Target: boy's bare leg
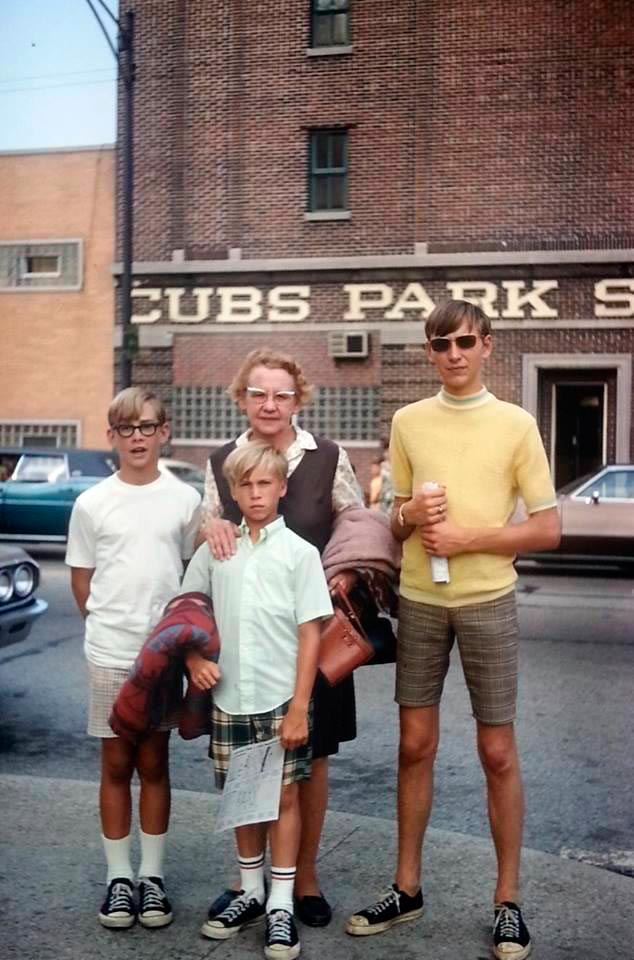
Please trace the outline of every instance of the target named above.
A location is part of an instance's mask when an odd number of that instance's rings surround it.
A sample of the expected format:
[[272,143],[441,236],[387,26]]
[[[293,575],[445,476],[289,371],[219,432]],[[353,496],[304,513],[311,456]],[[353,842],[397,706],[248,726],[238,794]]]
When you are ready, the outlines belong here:
[[103,835],[109,839],[119,839],[127,837],[130,833],[131,815],[131,795],[130,786],[135,767],[135,747],[120,738],[103,738],[101,756],[101,778],[99,794],[100,815]]
[[316,866],[322,830],[327,808],[329,791],[328,778],[329,773],[328,758],[324,757],[313,761],[311,767],[311,778],[299,783],[299,799],[301,819],[301,828],[295,888],[297,897],[317,896],[321,893],[317,875]]
[[271,822],[269,830],[270,834],[271,862],[277,867],[296,867],[300,838],[301,826],[299,796],[299,787],[297,783],[282,786],[279,817],[277,821]]
[[171,800],[169,769],[169,731],[157,731],[142,740],[137,749],[136,762],[141,787],[139,805],[140,825],[144,833],[157,835],[166,833],[169,823]]
[[438,705],[418,708],[400,707],[400,733],[398,783],[398,862],[396,876],[396,885],[410,896],[416,895],[421,883],[422,844],[432,808],[433,788],[433,768],[438,745],[439,731],[439,710]]
[[497,726],[487,725],[477,722],[478,751],[486,779],[489,820],[497,856],[498,874],[494,903],[506,901],[518,902],[520,857],[523,827],[523,791],[520,767],[514,732],[514,727],[512,723]]

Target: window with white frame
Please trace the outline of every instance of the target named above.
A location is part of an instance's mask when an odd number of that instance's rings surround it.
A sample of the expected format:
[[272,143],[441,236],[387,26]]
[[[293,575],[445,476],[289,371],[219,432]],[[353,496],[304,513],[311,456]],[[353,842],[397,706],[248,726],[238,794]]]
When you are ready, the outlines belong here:
[[82,257],[81,242],[77,240],[68,241],[0,242],[0,290],[6,291],[48,289],[80,290],[82,282]]
[[61,423],[49,422],[36,422],[4,421],[0,420],[0,445],[5,446],[23,447],[30,446],[57,447],[76,447],[78,443],[79,426],[77,422],[65,422]]

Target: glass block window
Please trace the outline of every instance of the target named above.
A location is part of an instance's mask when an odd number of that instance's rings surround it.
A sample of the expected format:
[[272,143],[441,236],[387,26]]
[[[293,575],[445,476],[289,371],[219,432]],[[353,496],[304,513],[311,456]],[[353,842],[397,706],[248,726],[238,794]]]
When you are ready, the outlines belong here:
[[48,242],[39,241],[34,243],[12,242],[0,242],[0,289],[6,290],[46,288],[51,289],[79,290],[82,282],[82,268],[81,245],[79,241]]
[[349,43],[349,0],[311,0],[311,42],[313,47],[345,45]]
[[175,439],[210,440],[233,439],[247,429],[247,420],[222,386],[174,386],[172,397],[172,432]]
[[378,387],[354,386],[316,387],[311,403],[299,413],[298,424],[313,433],[337,440],[348,441],[363,440],[376,441],[380,431],[380,400]]
[[347,210],[348,156],[348,131],[344,129],[330,130],[321,129],[310,131],[309,150],[309,211]]
[[[299,413],[298,423],[301,427],[316,434],[343,441],[365,440],[376,441],[380,431],[380,400],[378,387],[351,386],[317,387],[309,405]],[[247,420],[221,386],[178,386],[173,388],[172,403],[172,429],[174,440],[227,440],[235,438],[247,429]]]
[[0,421],[0,445],[4,446],[25,447],[29,446],[56,447],[76,447],[78,439],[78,423],[39,423]]

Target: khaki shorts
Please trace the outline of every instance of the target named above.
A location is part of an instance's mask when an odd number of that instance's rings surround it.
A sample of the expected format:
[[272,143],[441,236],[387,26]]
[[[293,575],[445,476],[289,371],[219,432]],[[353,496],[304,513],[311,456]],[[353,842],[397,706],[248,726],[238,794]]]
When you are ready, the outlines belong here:
[[[231,753],[237,748],[260,742],[264,742],[278,737],[281,725],[288,708],[288,701],[273,710],[260,714],[250,715],[228,714],[213,703],[212,710],[212,731],[210,747],[210,755],[214,762],[216,787],[223,788],[226,779]],[[308,742],[293,750],[285,750],[281,784],[286,785],[300,781],[310,779],[312,759],[312,701],[308,713]]]
[[400,706],[417,707],[437,705],[440,701],[445,677],[449,666],[451,650],[456,637],[474,716],[483,724],[500,725],[515,720],[518,671],[518,629],[515,594],[512,590],[502,597],[485,603],[452,608],[431,605],[400,598],[395,700]]
[[[121,687],[129,675],[130,671],[126,669],[102,667],[88,662],[89,692],[89,708],[87,734],[101,738],[116,738],[115,734],[109,725],[109,719],[115,701]],[[171,730],[178,725],[178,715],[167,719],[157,728],[161,731]]]

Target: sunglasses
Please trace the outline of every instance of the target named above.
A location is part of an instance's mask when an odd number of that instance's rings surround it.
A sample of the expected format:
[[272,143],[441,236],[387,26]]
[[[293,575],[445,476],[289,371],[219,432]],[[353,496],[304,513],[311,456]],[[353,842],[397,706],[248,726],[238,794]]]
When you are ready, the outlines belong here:
[[454,338],[446,337],[438,337],[432,338],[429,342],[432,350],[437,353],[444,353],[449,351],[452,343],[455,343],[459,350],[465,350],[472,349],[476,344],[478,339],[477,335],[471,334],[459,336]]

